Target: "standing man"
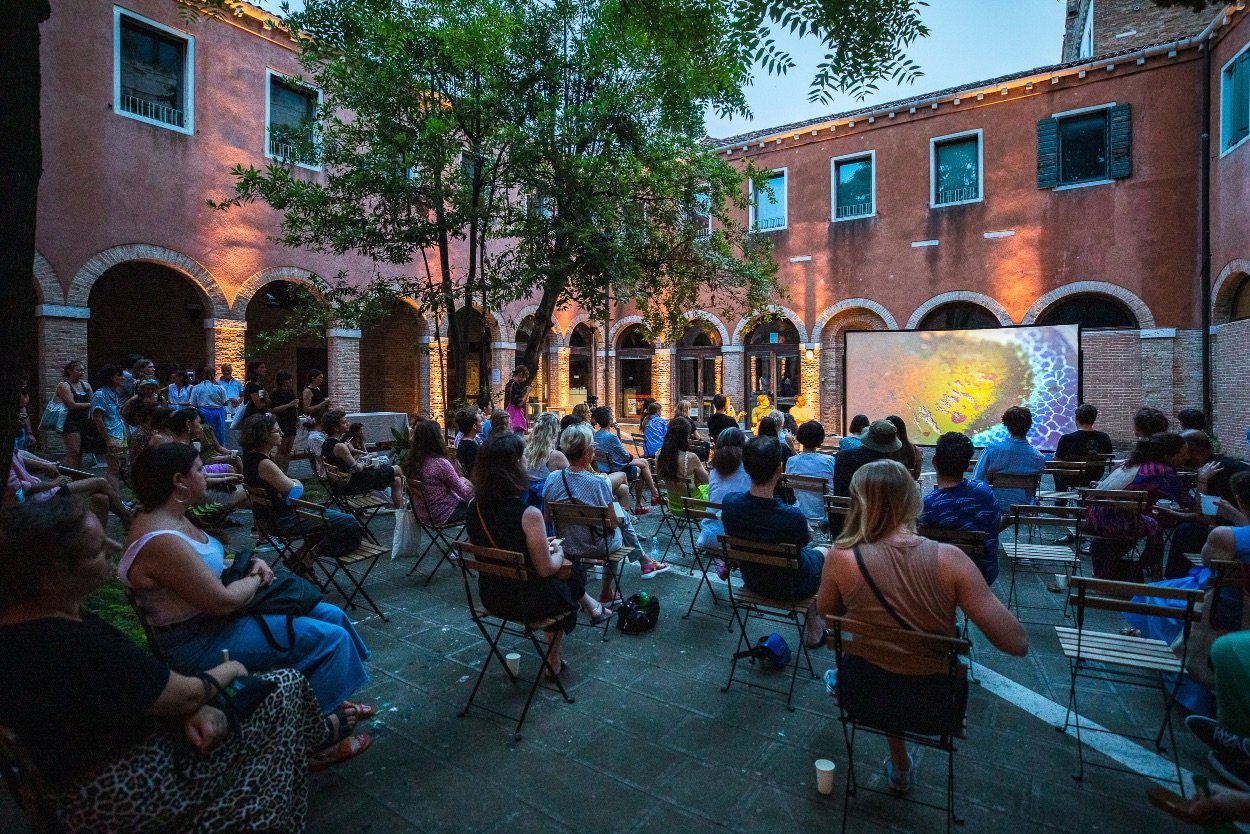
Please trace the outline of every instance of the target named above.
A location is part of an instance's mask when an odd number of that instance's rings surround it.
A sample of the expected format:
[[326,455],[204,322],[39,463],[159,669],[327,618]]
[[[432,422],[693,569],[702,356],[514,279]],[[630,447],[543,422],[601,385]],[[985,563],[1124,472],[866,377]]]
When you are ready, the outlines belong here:
[[[1021,475],[1034,475],[1042,472],[1045,467],[1046,458],[1030,445],[1026,436],[1032,425],[1031,411],[1021,406],[1013,406],[1005,411],[1002,420],[1009,434],[1008,438],[989,445],[983,450],[973,474],[973,480],[988,481],[990,474]],[[1008,511],[1013,504],[1033,504],[1036,497],[1023,488],[998,488],[994,490],[1000,509]]]
[[227,425],[232,421],[242,401],[243,382],[233,377],[231,364],[225,363],[220,366],[221,375],[218,383],[224,391],[226,396],[226,408],[227,414],[226,419]]

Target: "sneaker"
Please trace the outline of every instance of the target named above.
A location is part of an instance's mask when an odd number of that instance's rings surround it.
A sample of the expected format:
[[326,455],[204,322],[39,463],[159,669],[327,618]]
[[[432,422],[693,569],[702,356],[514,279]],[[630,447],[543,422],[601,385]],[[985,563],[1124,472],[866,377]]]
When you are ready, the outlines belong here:
[[1250,760],[1212,750],[1208,754],[1208,762],[1210,766],[1221,778],[1234,787],[1242,791],[1250,791]]
[[632,509],[632,514],[636,516],[646,515],[650,512],[650,508],[640,504]]
[[1250,759],[1250,739],[1233,733],[1222,726],[1216,720],[1200,715],[1190,715],[1185,720],[1186,727],[1203,743],[1217,752],[1231,754],[1232,756]]
[[824,674],[823,679],[827,694],[836,700],[838,695],[837,684],[837,668],[829,668]]
[[670,570],[672,566],[664,562],[653,562],[648,565],[643,565],[641,569],[642,573],[642,579],[652,579],[661,574]]
[[896,771],[890,758],[886,759],[884,763],[884,773],[887,779],[889,788],[892,793],[901,796],[907,794],[910,789],[910,774],[914,766],[914,761],[912,755],[907,753],[908,769]]

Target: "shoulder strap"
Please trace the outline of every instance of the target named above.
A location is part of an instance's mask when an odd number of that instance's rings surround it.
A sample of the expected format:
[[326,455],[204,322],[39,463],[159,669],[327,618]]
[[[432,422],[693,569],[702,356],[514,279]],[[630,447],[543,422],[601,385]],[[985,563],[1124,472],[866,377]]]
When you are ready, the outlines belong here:
[[566,491],[568,500],[573,503],[577,504],[581,504],[584,502],[579,501],[574,495],[571,489],[567,476],[567,469],[561,469],[560,472]]
[[479,500],[475,500],[474,504],[479,522],[482,529],[486,535],[492,547],[499,550],[499,548],[481,512],[481,505]]
[[118,578],[129,587],[127,579],[129,570],[133,563],[144,546],[155,537],[166,534],[175,535],[186,538],[180,531],[169,529],[160,529],[145,534],[130,544],[126,549],[118,563]]
[[868,586],[884,609],[905,631],[916,631],[916,629],[906,622],[888,602],[868,572],[858,545],[854,545],[853,551],[858,567]]

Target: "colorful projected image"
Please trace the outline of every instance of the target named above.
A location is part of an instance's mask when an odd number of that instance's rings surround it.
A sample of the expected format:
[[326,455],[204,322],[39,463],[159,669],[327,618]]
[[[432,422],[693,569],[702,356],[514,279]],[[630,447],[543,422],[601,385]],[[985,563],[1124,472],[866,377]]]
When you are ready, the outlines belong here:
[[1035,422],[1028,438],[1035,448],[1054,449],[1061,434],[1074,430],[1072,413],[1078,402],[1079,327],[1072,325],[973,330],[906,332],[889,331],[847,332],[845,354],[845,402],[847,415],[862,413],[874,419],[896,414],[906,422],[910,439],[917,444],[933,444],[941,434],[954,430],[965,434],[979,447],[1008,436],[999,419],[1008,406],[1023,405],[1031,410]]

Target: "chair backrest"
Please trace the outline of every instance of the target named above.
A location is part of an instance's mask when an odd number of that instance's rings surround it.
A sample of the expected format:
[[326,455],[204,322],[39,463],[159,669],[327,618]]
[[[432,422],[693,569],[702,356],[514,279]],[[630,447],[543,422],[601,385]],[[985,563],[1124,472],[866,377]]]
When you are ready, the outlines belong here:
[[8,789],[21,808],[28,824],[35,834],[53,834],[64,830],[54,812],[50,789],[38,768],[30,758],[24,745],[15,733],[6,726],[0,725],[0,772]]
[[955,637],[874,625],[848,618],[829,615],[825,619],[830,632],[828,641],[831,648],[844,654],[856,656],[878,665],[898,659],[900,655],[914,655],[926,657],[949,657],[954,667],[959,665],[958,657],[969,655],[970,641]]
[[985,546],[985,534],[977,531],[931,527],[918,527],[917,534],[925,538],[957,547],[970,557],[974,561],[980,561],[984,558]]
[[992,472],[987,474],[987,482],[991,487],[999,489],[1022,489],[1032,494],[1036,493],[1042,473],[1024,474],[1012,474],[997,472]]
[[718,520],[721,504],[683,496],[682,502],[686,519],[695,522],[706,520]]
[[611,462],[607,452],[595,446],[594,461],[597,467],[601,466],[607,469],[611,469]]
[[824,498],[826,514],[831,523],[834,517],[839,517],[843,519],[849,514],[851,500],[849,497],[826,494]]
[[1097,503],[1098,505],[1124,509],[1137,508],[1140,512],[1144,512],[1148,503],[1148,494],[1144,491],[1134,490],[1086,489],[1080,491],[1080,502],[1084,507]]
[[545,501],[544,506],[544,516],[547,521],[554,524],[558,530],[561,526],[581,526],[591,528],[609,534],[620,525],[613,506],[600,506],[567,502]]
[[822,496],[828,493],[829,484],[828,479],[819,477],[796,474],[785,474],[779,483],[780,487],[787,487],[796,492],[807,492]]
[[797,573],[799,566],[797,549],[793,544],[765,542],[725,535],[721,537],[723,558],[728,562],[747,562],[766,567],[783,569]]
[[470,573],[487,574],[513,582],[524,583],[532,577],[525,553],[476,545],[463,541],[457,541],[453,545],[459,553],[460,563],[467,576]]
[[666,496],[667,496],[674,485],[678,488],[680,497],[684,498],[693,496],[695,491],[692,479],[665,479],[657,475],[653,476],[659,491]]
[[158,642],[153,628],[141,601],[133,589],[123,585],[126,598],[135,616],[143,631],[147,641],[149,650],[156,659],[168,665]]
[[[1198,607],[1204,594],[1204,589],[1175,588],[1151,584],[1118,581],[1081,576],[1074,576],[1070,579],[1069,600],[1076,614],[1078,628],[1083,628],[1086,609],[1097,609],[1120,613],[1129,613],[1147,616],[1158,616],[1181,620],[1183,624],[1183,636],[1187,640],[1191,625],[1201,616]],[[1154,602],[1135,601],[1134,597],[1177,600],[1185,603],[1183,608]]]
[[1021,525],[1033,527],[1046,526],[1058,526],[1067,528],[1079,527],[1084,519],[1084,510],[1080,508],[1042,505],[1025,505],[1017,504],[1011,506],[1009,511],[1013,526],[1018,529]]

